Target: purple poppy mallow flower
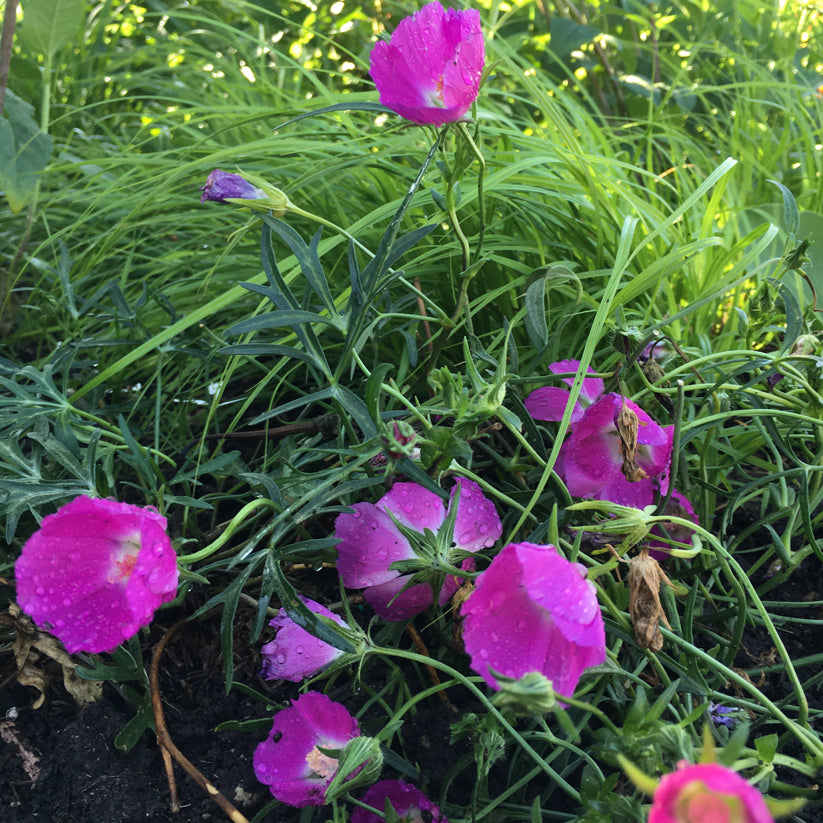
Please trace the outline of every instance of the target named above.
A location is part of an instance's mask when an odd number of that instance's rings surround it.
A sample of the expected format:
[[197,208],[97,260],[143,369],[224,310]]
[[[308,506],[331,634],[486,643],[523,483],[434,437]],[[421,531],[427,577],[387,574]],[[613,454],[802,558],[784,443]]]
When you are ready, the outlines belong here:
[[606,655],[604,623],[593,584],[585,578],[585,568],[562,557],[553,546],[523,542],[506,546],[476,579],[474,590],[462,605],[464,646],[471,659],[471,666],[495,691],[500,689],[492,671],[511,678],[520,678],[534,671],[550,680],[554,691],[561,696],[572,696],[583,670],[605,662]]
[[[524,402],[525,408],[534,419],[561,422],[570,397],[569,390],[559,387],[548,386],[539,388],[530,393]],[[582,418],[585,409],[593,403],[604,393],[604,383],[601,378],[583,378],[580,393],[573,409],[570,422],[574,424]],[[554,374],[576,372],[581,361],[570,359],[554,362],[547,367]],[[574,377],[564,377],[562,381],[571,387],[574,382]],[[588,373],[596,373],[592,367],[587,368]]]
[[[633,401],[614,393],[608,393],[587,408],[562,446],[555,469],[573,497],[607,500],[622,505],[643,509],[653,502],[656,486],[664,493],[669,489],[667,473],[671,457],[673,426],[661,427]],[[624,456],[617,422],[618,416],[624,408],[637,416],[637,442],[634,460],[643,475],[630,481],[623,472]]]
[[151,622],[156,609],[176,596],[178,581],[177,557],[166,530],[167,520],[153,508],[82,496],[75,499],[44,519],[39,528],[25,544],[15,566],[18,604],[40,627],[55,635],[70,653],[111,651]]
[[690,764],[686,761],[679,761],[677,770],[663,776],[654,793],[648,823],[774,823],[774,818],[760,792],[733,770],[717,763]]
[[[387,779],[378,782],[371,786],[362,798],[362,802],[383,812],[387,799],[401,823],[421,823],[425,820],[434,823],[448,823],[448,819],[432,801],[420,790],[402,780]],[[383,823],[385,818],[358,806],[351,814],[351,823]]]
[[[271,680],[283,679],[298,682],[319,672],[345,653],[316,637],[299,625],[281,608],[269,625],[277,630],[275,638],[261,648],[262,668],[260,674],[264,679]],[[348,628],[348,624],[342,618],[315,601],[301,596],[300,599],[313,613],[327,617],[342,627]]]
[[215,169],[209,175],[202,189],[201,202],[229,203],[262,211],[271,211],[274,217],[278,217],[296,209],[285,193],[263,180],[253,175],[244,176]]
[[[693,507],[688,498],[676,489],[672,489],[672,494],[663,514],[691,521],[698,525],[699,522]],[[651,556],[658,561],[667,559],[672,548],[670,543],[665,542],[663,532],[659,526],[654,526],[650,532],[647,547]],[[677,542],[687,544],[691,542],[691,530],[684,525],[672,523],[664,523],[665,530],[669,538]]]
[[479,12],[474,9],[467,10],[445,9],[435,0],[400,22],[388,41],[377,41],[370,54],[370,73],[379,94],[381,103],[403,117],[417,124],[439,126],[462,119],[477,96],[485,60],[485,47]]
[[257,746],[253,758],[253,767],[258,780],[268,786],[273,796],[281,802],[298,807],[325,805],[326,792],[338,769],[338,760],[319,750],[343,750],[349,741],[359,736],[359,727],[357,721],[342,704],[336,702],[321,693],[310,691],[297,698],[292,705],[276,713],[271,731],[266,739]]
[[[493,504],[483,493],[476,482],[459,477],[452,489],[448,511],[439,495],[415,483],[399,482],[375,504],[363,502],[352,505],[353,511],[339,514],[335,522],[335,534],[339,539],[337,568],[344,585],[349,588],[362,588],[366,599],[382,619],[393,621],[407,620],[434,603],[430,582],[415,583],[407,588],[413,573],[403,573],[391,567],[394,562],[418,560],[415,548],[394,522],[393,518],[406,529],[419,533],[422,541],[427,530],[436,536],[446,520],[458,486],[460,491],[451,546],[470,552],[493,546],[502,533],[502,524]],[[439,593],[438,604],[443,607],[458,588],[457,580],[449,574],[445,580]],[[464,569],[473,568],[470,558],[462,564]],[[451,562],[447,556],[442,562]]]

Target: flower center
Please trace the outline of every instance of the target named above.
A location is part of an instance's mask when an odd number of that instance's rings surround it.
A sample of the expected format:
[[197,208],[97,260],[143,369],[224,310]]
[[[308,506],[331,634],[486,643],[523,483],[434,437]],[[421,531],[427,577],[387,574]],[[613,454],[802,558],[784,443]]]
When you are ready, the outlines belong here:
[[128,580],[133,572],[136,565],[140,547],[140,540],[139,535],[135,535],[122,541],[119,547],[112,555],[112,562],[108,576],[108,582],[113,584],[120,583],[125,584]]
[[746,823],[747,818],[743,806],[739,797],[710,790],[703,782],[696,780],[685,787],[678,797],[675,809],[677,823]]
[[438,80],[435,89],[426,93],[426,98],[425,102],[429,106],[437,108],[445,108],[445,104],[443,87],[444,85],[444,77],[442,74]]
[[318,748],[314,747],[306,757],[306,761],[311,769],[319,776],[328,779],[332,778],[337,770],[338,764],[338,760],[320,752]]

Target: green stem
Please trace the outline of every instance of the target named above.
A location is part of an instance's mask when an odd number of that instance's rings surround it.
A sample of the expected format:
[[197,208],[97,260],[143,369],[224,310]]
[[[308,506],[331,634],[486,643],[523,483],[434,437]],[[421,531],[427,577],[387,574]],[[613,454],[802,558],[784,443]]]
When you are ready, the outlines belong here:
[[579,792],[559,774],[547,764],[544,759],[522,736],[490,701],[483,691],[469,678],[446,664],[436,659],[405,650],[400,650],[383,647],[374,647],[367,652],[374,653],[390,657],[398,657],[437,669],[458,681],[475,696],[510,735],[517,744],[522,748],[541,770],[565,792],[576,801],[580,800]]

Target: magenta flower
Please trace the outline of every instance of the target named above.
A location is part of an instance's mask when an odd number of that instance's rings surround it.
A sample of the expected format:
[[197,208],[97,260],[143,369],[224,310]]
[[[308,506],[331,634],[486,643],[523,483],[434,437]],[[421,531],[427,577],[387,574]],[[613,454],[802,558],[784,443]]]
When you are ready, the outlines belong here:
[[[563,388],[547,386],[539,388],[530,393],[524,402],[525,408],[532,417],[538,420],[561,421],[570,396],[569,391]],[[604,388],[603,380],[599,378],[584,378],[578,398],[573,410],[570,423],[574,424],[582,418],[585,409],[593,403],[603,394]],[[549,365],[549,370],[555,374],[576,372],[580,365],[580,361],[571,359],[556,362]],[[569,386],[573,385],[574,377],[561,378]],[[594,373],[594,369],[588,367],[588,373]]]
[[462,119],[477,96],[485,58],[485,48],[478,10],[446,10],[435,0],[411,16],[400,21],[389,42],[380,41],[375,44],[370,57],[370,73],[379,93],[381,103],[416,124],[439,126]]
[[554,690],[561,695],[572,696],[583,670],[604,662],[606,657],[604,624],[593,585],[585,579],[584,567],[568,561],[559,554],[554,546],[524,543],[508,544],[477,579],[475,589],[460,609],[464,619],[464,641],[466,652],[471,656],[471,668],[480,674],[493,689],[500,689],[490,669],[508,677],[519,678],[531,672],[540,673],[552,682]]
[[176,555],[166,531],[167,520],[154,509],[103,499],[79,497],[43,519],[39,529],[25,544],[15,566],[18,604],[38,625],[61,640],[69,653],[110,651],[150,622],[157,608],[175,597],[178,579]]
[[[387,798],[399,819],[405,823],[420,823],[425,820],[435,823],[448,823],[447,819],[436,805],[421,791],[415,787],[400,780],[387,779],[374,784],[368,790],[362,799],[364,803],[381,811],[385,808]],[[359,807],[351,813],[351,823],[383,823],[384,818]]]
[[774,823],[774,819],[768,808],[762,795],[733,770],[715,763],[689,764],[682,760],[678,765],[678,770],[663,777],[654,794],[648,823]]
[[[318,672],[342,655],[342,651],[319,639],[293,621],[282,607],[269,624],[277,630],[276,637],[261,648],[262,668],[260,675],[268,680],[284,679],[297,682]],[[299,598],[312,612],[329,618],[341,626],[349,628],[344,620],[317,602],[304,597]]]
[[222,203],[229,199],[253,200],[266,198],[266,193],[261,189],[253,185],[240,175],[215,169],[209,175],[205,184],[202,188],[201,202],[212,201]]
[[[555,469],[572,495],[583,498],[607,500],[618,504],[642,509],[653,502],[655,488],[652,478],[658,476],[658,484],[663,492],[668,488],[667,472],[672,450],[672,426],[661,427],[644,411],[630,400],[614,393],[608,393],[584,410],[583,414],[562,446]],[[622,469],[624,461],[616,420],[623,404],[637,415],[638,421],[636,464],[646,474],[646,478],[631,482],[624,476]]]
[[[698,520],[690,500],[674,488],[664,514],[688,520],[698,524]],[[671,545],[663,540],[663,533],[659,526],[655,526],[651,529],[647,546],[651,556],[660,561],[668,558]],[[665,528],[669,538],[680,543],[690,544],[692,531],[686,527],[678,524],[664,523]]]
[[300,696],[292,705],[275,714],[272,729],[267,739],[257,746],[253,759],[254,771],[259,781],[269,786],[272,795],[279,801],[298,807],[325,804],[325,791],[331,783],[339,765],[337,759],[322,753],[319,749],[342,750],[350,740],[360,735],[358,723],[344,706],[317,692],[310,691]]
[[[447,509],[438,495],[415,483],[403,482],[397,484],[375,504],[359,503],[353,505],[353,512],[340,514],[335,521],[335,535],[339,537],[337,569],[346,587],[364,589],[364,596],[381,618],[394,621],[407,620],[433,603],[432,587],[428,582],[418,583],[402,591],[412,576],[390,568],[393,562],[415,560],[418,556],[410,542],[393,521],[388,512],[405,528],[420,533],[422,542],[425,529],[437,535],[446,518]],[[457,510],[452,544],[462,550],[473,552],[493,546],[502,533],[502,524],[492,502],[485,497],[477,483],[460,477],[451,491],[452,501],[457,487],[461,489]],[[448,576],[440,591],[438,602],[443,607],[459,585],[454,577]],[[469,559],[463,568],[474,567]]]

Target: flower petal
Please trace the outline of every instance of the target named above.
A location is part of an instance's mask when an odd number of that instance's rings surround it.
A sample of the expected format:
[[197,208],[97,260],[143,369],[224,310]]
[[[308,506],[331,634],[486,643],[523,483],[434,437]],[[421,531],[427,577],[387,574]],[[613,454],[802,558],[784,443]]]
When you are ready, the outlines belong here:
[[371,503],[357,503],[352,506],[353,512],[339,514],[335,522],[335,535],[342,540],[337,546],[338,556],[337,568],[345,586],[351,588],[361,588],[380,584],[397,577],[399,573],[388,568],[395,561],[413,559],[415,555],[409,544],[383,509]]
[[427,583],[416,584],[402,592],[403,586],[410,580],[410,575],[400,575],[383,583],[366,588],[363,593],[366,600],[374,609],[380,618],[390,621],[401,621],[409,619],[422,611],[432,604],[432,587]]
[[[425,819],[437,823],[448,823],[447,819],[436,805],[421,791],[415,787],[400,780],[386,779],[372,785],[361,799],[364,803],[382,811],[385,807],[385,800],[389,800],[391,806],[401,820],[415,821],[424,819],[420,812],[429,813]],[[351,823],[383,823],[384,818],[359,807],[352,812]]]
[[486,497],[477,482],[464,478],[458,478],[451,491],[449,510],[457,487],[461,489],[454,529],[453,542],[459,548],[473,552],[493,546],[502,534],[502,523],[493,502]]
[[376,504],[379,508],[391,512],[397,520],[405,526],[421,533],[427,528],[436,533],[445,519],[446,511],[443,501],[437,494],[416,483],[410,482],[397,482]]

